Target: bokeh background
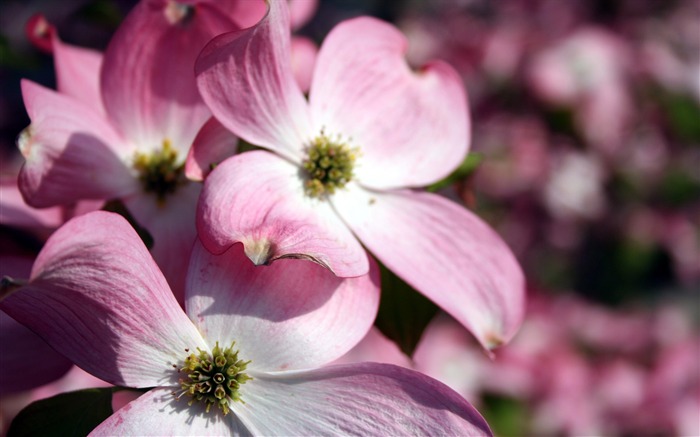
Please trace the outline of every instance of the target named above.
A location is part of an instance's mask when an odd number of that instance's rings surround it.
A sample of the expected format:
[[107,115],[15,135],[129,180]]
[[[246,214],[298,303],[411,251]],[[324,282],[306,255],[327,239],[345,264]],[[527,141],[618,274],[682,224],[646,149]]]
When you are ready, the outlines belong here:
[[[529,304],[526,320],[515,340],[488,358],[466,332],[394,277],[385,274],[383,300],[376,331],[355,352],[356,358],[389,361],[414,367],[448,383],[478,407],[498,435],[700,436],[700,3],[694,0],[320,0],[313,18],[296,33],[319,44],[336,23],[358,15],[372,15],[396,24],[409,39],[408,62],[416,68],[433,58],[445,59],[459,71],[468,90],[472,130],[471,154],[453,176],[430,188],[462,202],[490,223],[509,244],[527,272]],[[103,0],[27,1],[4,0],[0,5],[0,135],[1,183],[12,184],[21,161],[14,139],[29,122],[22,104],[18,81],[23,77],[55,87],[52,58],[32,45],[24,31],[27,20],[37,12],[44,14],[67,43],[102,50],[134,1]],[[34,256],[43,240],[31,231],[0,225],[0,254]]]

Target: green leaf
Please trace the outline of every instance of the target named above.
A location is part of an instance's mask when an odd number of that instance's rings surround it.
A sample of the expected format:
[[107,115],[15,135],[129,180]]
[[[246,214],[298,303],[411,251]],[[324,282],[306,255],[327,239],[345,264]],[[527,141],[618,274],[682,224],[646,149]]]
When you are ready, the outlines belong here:
[[37,401],[24,408],[13,420],[7,433],[7,437],[40,436],[51,436],[72,437],[85,436],[112,414],[112,388],[95,388],[65,393],[49,398]]
[[477,153],[470,153],[464,160],[457,169],[452,172],[449,176],[427,187],[426,190],[431,192],[435,192],[448,186],[471,175],[481,162],[483,158],[481,154]]
[[380,265],[382,295],[378,315],[375,324],[382,333],[397,344],[402,351],[409,356],[412,355],[419,341],[426,326],[438,311],[438,307],[433,303],[382,265]]
[[521,400],[504,396],[493,394],[485,394],[482,399],[482,405],[480,411],[491,427],[496,436],[507,437],[513,436],[516,437],[526,435],[527,431],[531,429],[530,420],[532,414]]

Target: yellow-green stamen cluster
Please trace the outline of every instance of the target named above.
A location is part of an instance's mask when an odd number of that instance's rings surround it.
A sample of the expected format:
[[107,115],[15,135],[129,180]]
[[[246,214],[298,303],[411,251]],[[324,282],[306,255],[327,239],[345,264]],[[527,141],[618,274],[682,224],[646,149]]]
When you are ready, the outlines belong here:
[[310,197],[318,198],[327,195],[334,194],[336,190],[344,187],[353,177],[353,171],[358,152],[356,148],[352,148],[339,137],[332,140],[322,132],[307,149],[307,158],[302,163],[302,167],[306,171],[305,190]]
[[139,178],[146,192],[155,194],[159,202],[163,203],[167,195],[174,193],[178,186],[184,183],[183,170],[183,166],[177,164],[177,150],[173,149],[169,140],[165,139],[162,148],[150,154],[137,152],[134,158],[134,167],[139,174]]
[[197,354],[191,353],[184,361],[184,366],[178,370],[185,373],[185,377],[179,380],[183,392],[175,393],[178,399],[187,394],[190,398],[188,405],[192,405],[196,400],[206,403],[206,413],[210,411],[212,405],[216,405],[226,416],[230,412],[229,403],[233,401],[243,402],[239,390],[242,384],[251,379],[247,374],[243,373],[250,361],[243,361],[238,358],[238,350],[234,351],[235,341],[227,349],[222,349],[217,342],[211,353],[197,349]]

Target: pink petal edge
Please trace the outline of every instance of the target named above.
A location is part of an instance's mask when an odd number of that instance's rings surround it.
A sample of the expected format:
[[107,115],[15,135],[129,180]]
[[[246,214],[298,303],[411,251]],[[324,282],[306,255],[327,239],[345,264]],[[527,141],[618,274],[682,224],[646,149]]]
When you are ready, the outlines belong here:
[[404,57],[407,45],[405,37],[395,27],[374,18],[361,17],[341,23],[332,30],[324,41],[318,54],[310,95],[310,104],[314,126],[319,132],[322,127],[329,136],[338,135],[360,150],[355,172],[357,180],[363,185],[377,189],[388,189],[406,187],[422,187],[446,177],[464,160],[469,146],[469,117],[464,86],[457,72],[445,62],[432,61],[416,72],[411,71]]
[[342,277],[353,277],[366,274],[369,268],[366,252],[344,223],[337,216],[328,202],[310,198],[304,193],[298,167],[271,153],[264,151],[251,151],[230,158],[215,168],[206,180],[199,202],[197,216],[197,229],[203,245],[213,253],[221,253],[237,242],[243,243],[247,256],[257,265],[268,264],[279,258],[298,258],[311,260],[320,264]]
[[247,382],[241,394],[246,403],[233,405],[234,410],[244,424],[256,435],[435,435],[492,436],[487,424],[477,411],[463,398],[440,382],[414,371],[387,364],[364,363],[352,365],[333,366],[302,372],[283,372],[275,375],[255,374],[254,379]]
[[364,244],[381,262],[468,328],[485,348],[490,349],[509,342],[522,322],[525,306],[525,279],[517,260],[502,239],[485,223],[470,211],[453,202],[435,194],[413,191],[373,192],[356,187],[333,199],[336,209]]

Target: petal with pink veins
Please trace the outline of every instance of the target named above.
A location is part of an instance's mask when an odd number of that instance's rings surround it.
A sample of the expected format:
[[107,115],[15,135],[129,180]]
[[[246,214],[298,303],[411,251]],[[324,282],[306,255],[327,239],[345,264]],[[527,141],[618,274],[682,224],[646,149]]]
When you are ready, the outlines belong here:
[[237,242],[243,243],[247,255],[256,265],[267,264],[279,258],[302,258],[317,262],[342,277],[352,277],[367,274],[369,267],[366,252],[326,201],[309,198],[304,192],[299,168],[280,157],[265,151],[251,151],[230,158],[215,168],[206,180],[199,202],[197,214],[197,227],[200,238],[206,249],[214,253],[221,253]]
[[433,435],[490,436],[491,432],[485,421],[467,401],[443,384],[417,372],[391,365],[371,363],[353,365],[334,366],[302,372],[284,372],[274,375],[257,374],[241,388],[241,396],[246,404],[232,404],[232,409],[252,432],[258,435]]
[[215,411],[205,412],[204,402],[196,402],[191,407],[187,405],[188,396],[176,401],[171,389],[156,388],[124,406],[94,429],[89,436],[109,436],[128,435],[151,436],[250,436],[251,434],[234,414],[222,415]]
[[298,162],[301,158],[304,145],[310,143],[312,135],[307,103],[294,77],[291,64],[289,12],[285,1],[268,2],[269,11],[258,24],[251,28],[218,36],[205,47],[198,59],[195,68],[200,92],[216,118],[230,130],[250,143],[267,148]]
[[313,121],[317,130],[324,129],[329,135],[340,135],[353,146],[361,149],[354,175],[365,185],[376,189],[425,186],[450,174],[464,160],[470,141],[468,112],[463,82],[451,66],[439,61],[431,62],[416,72],[411,71],[404,58],[407,45],[405,38],[395,27],[373,18],[363,17],[342,22],[330,32],[319,51],[310,94],[310,102]]
[[185,278],[192,248],[196,238],[195,215],[197,202],[201,189],[201,185],[196,183],[187,183],[160,203],[153,194],[139,193],[124,200],[125,205],[138,224],[144,227],[150,234],[153,239],[151,253],[168,283],[179,303],[184,303]]
[[500,237],[473,213],[453,202],[434,194],[414,191],[375,192],[353,186],[348,190],[334,197],[333,202],[338,212],[367,248],[391,270],[451,315],[471,331],[484,347],[491,349],[509,341],[520,325],[524,314],[525,284],[523,274],[513,254]]
[[114,35],[104,55],[104,65],[101,76],[101,86],[103,101],[110,118],[124,136],[146,150],[160,147],[164,140],[168,140],[184,159],[191,144],[200,128],[211,115],[198,93],[193,72],[195,59],[206,43],[216,35],[239,28],[230,19],[228,15],[213,3],[198,3],[193,5],[174,1],[145,1],[138,4],[130,13]]
[[188,153],[185,165],[185,174],[190,180],[200,181],[204,180],[214,167],[229,157],[236,153],[238,146],[238,138],[212,117],[202,128],[198,133]]
[[362,339],[375,319],[379,302],[379,277],[377,265],[372,262],[369,274],[355,278],[341,279],[315,263],[293,260],[281,260],[268,267],[256,267],[247,260],[240,244],[235,245],[222,255],[212,255],[200,244],[196,244],[191,261],[187,289],[187,312],[205,338],[226,346],[235,341],[243,359],[253,361],[248,365],[249,370],[266,371],[311,368],[323,365],[343,355]]
[[136,233],[122,217],[112,213],[98,211],[81,216],[68,222],[51,236],[35,261],[29,284],[11,293],[0,302],[0,308],[16,320],[35,332],[52,346],[85,370],[110,383],[134,387],[177,386],[177,375],[172,366],[181,365],[186,355],[185,349],[208,348],[200,334],[178,305],[158,268]]
[[20,173],[18,185],[27,203],[35,208],[74,203],[82,199],[106,199],[123,196],[139,189],[137,181],[125,163],[133,150],[113,129],[101,115],[79,101],[26,80],[22,80],[22,89],[25,105],[32,124],[19,136],[18,145],[26,161]]

